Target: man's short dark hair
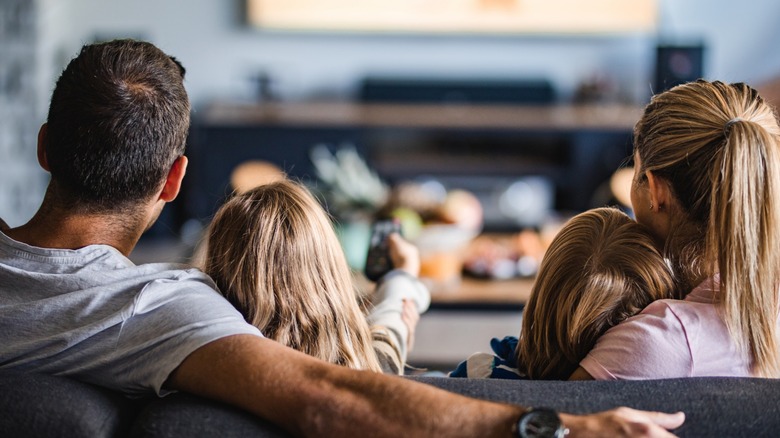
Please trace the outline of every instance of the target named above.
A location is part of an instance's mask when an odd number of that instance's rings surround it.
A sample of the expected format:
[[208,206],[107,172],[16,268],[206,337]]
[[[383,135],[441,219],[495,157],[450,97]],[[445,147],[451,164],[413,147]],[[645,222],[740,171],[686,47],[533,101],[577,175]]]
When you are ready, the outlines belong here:
[[190,104],[183,84],[184,70],[180,63],[150,43],[131,40],[117,40],[84,46],[79,55],[70,62],[58,80],[51,100],[48,117],[48,133],[45,148],[53,185],[61,199],[77,208],[92,212],[109,211],[131,207],[138,202],[147,199],[160,189],[174,161],[183,154],[190,121]]

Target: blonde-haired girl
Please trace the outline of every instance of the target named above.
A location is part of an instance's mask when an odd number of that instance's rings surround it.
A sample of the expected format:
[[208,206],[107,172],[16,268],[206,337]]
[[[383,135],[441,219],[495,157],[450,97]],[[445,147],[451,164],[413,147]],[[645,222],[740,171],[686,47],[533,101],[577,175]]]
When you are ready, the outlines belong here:
[[675,87],[654,97],[635,128],[635,175],[632,186],[632,204],[638,221],[650,229],[676,273],[682,290],[688,293],[683,300],[663,300],[652,304],[640,314],[607,332],[583,361],[573,378],[630,379],[697,376],[749,376],[780,377],[780,349],[778,345],[778,295],[780,282],[780,130],[775,112],[752,88],[742,83],[730,84],[700,80]]
[[357,369],[403,373],[411,325],[404,318],[404,302],[422,312],[426,310],[430,300],[428,291],[416,278],[419,268],[419,256],[414,246],[393,234],[390,239],[391,257],[396,268],[378,281],[375,302],[368,317],[363,313],[358,303],[352,274],[329,218],[320,205],[304,186],[288,180],[281,180],[235,195],[219,209],[208,230],[206,255],[203,270],[213,278],[223,294],[244,316],[247,321],[259,328],[264,335],[292,348],[329,362]]
[[493,339],[491,343],[495,354],[476,353],[449,375],[454,377],[495,378],[567,379],[605,331],[638,312],[655,300],[672,297],[675,285],[670,269],[647,231],[621,211],[613,208],[598,208],[579,214],[568,221],[552,241],[544,256],[528,302],[524,309],[520,338],[507,337],[502,340]]

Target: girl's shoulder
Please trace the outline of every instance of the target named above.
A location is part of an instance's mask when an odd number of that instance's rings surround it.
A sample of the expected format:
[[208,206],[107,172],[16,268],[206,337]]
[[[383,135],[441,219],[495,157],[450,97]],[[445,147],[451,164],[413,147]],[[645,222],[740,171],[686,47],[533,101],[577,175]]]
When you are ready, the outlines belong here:
[[628,319],[627,321],[637,320],[642,321],[651,321],[659,319],[667,320],[670,322],[678,321],[682,323],[692,322],[698,320],[705,319],[709,320],[718,315],[718,307],[711,295],[705,296],[699,294],[695,295],[692,293],[685,299],[681,300],[677,299],[664,299],[655,301],[650,304],[637,315]]
[[717,312],[717,306],[716,299],[719,288],[719,277],[717,274],[711,278],[706,279],[686,295],[684,299],[663,299],[651,302],[639,315],[662,317],[666,317],[670,312],[679,317],[686,314],[697,314]]

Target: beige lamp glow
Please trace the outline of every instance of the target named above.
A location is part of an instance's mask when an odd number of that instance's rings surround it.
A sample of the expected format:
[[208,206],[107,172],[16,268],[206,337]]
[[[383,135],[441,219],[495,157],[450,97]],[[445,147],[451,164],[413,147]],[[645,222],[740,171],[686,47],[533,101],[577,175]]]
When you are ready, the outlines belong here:
[[259,186],[285,179],[285,174],[280,168],[273,164],[265,161],[255,160],[244,162],[236,167],[231,174],[230,183],[234,190],[239,193],[245,192]]
[[630,194],[634,171],[633,167],[626,167],[619,169],[614,173],[610,179],[610,190],[617,201],[624,206],[630,208],[632,207]]

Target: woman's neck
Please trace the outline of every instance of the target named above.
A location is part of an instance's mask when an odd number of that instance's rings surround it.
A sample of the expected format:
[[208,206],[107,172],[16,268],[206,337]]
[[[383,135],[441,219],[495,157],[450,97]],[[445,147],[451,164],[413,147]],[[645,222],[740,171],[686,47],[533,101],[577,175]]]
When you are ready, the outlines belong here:
[[706,258],[704,231],[701,227],[691,223],[682,223],[678,221],[675,225],[671,234],[666,239],[664,250],[664,254],[671,263],[678,289],[678,298],[682,299],[694,288],[713,275],[713,265]]

